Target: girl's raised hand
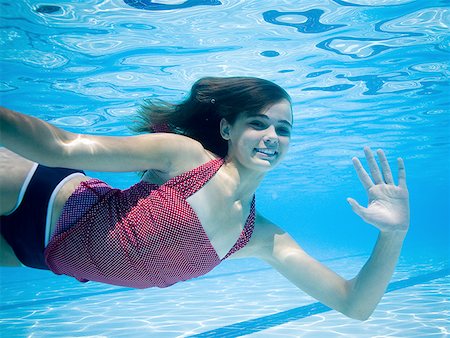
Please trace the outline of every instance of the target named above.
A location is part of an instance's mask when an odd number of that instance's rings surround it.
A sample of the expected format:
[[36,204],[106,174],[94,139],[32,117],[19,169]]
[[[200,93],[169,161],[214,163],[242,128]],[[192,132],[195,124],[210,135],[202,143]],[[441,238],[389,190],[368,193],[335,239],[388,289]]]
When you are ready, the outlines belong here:
[[409,196],[406,184],[406,178],[404,162],[400,157],[397,161],[398,165],[398,185],[395,185],[392,173],[388,162],[382,150],[378,150],[377,153],[381,168],[378,165],[370,148],[365,147],[364,150],[372,178],[369,175],[363,167],[358,158],[354,157],[352,161],[360,181],[367,192],[368,196],[368,207],[361,206],[357,201],[351,198],[347,199],[353,210],[357,214],[366,222],[373,225],[383,232],[407,231],[409,226]]

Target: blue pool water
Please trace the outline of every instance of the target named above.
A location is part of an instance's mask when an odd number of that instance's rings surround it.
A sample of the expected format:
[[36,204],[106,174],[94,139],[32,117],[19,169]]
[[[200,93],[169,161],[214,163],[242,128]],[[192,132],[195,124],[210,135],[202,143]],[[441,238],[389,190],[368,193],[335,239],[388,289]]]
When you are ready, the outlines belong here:
[[[294,98],[295,130],[289,155],[283,164],[268,176],[257,193],[257,207],[264,215],[280,224],[312,255],[346,278],[352,278],[366,261],[378,233],[353,214],[345,199],[350,196],[364,202],[365,196],[351,165],[351,156],[362,156],[362,147],[383,148],[392,162],[398,156],[405,158],[411,201],[411,226],[396,272],[385,296],[371,318],[365,322],[351,320],[323,306],[296,288],[262,262],[249,259],[226,262],[206,276],[165,289],[134,290],[95,283],[82,283],[46,272],[22,268],[1,268],[0,332],[2,337],[339,337],[444,337],[450,335],[449,313],[450,183],[449,66],[450,38],[450,5],[449,1],[367,0],[293,1],[163,0],[159,1],[107,0],[43,2],[22,0],[17,2],[0,1],[1,26],[0,99],[2,105],[39,117],[71,131],[111,135],[128,135],[137,106],[146,96],[179,101],[198,77],[210,75],[223,76],[245,75],[267,78],[283,86]],[[134,172],[118,175],[88,173],[121,188],[129,186],[139,178]]]

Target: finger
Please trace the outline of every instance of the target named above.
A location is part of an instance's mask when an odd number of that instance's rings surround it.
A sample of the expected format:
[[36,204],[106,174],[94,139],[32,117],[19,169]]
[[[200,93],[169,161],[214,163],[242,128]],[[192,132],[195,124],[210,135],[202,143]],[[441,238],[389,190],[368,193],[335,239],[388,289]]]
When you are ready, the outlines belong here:
[[358,158],[354,157],[353,156],[352,161],[359,179],[365,189],[367,190],[374,185],[370,177],[363,167],[361,163]]
[[398,158],[397,160],[398,166],[398,183],[399,187],[406,188],[406,172],[404,162],[402,158]]
[[352,198],[347,198],[347,200],[351,207],[354,212],[361,217],[362,217],[363,213],[365,208],[360,205],[357,201]]
[[384,178],[384,181],[388,184],[394,184],[394,181],[392,173],[388,162],[386,157],[384,153],[380,148],[377,152],[378,158],[382,169],[382,173]]
[[364,151],[368,164],[374,182],[377,184],[383,183],[383,179],[377,163],[370,148],[365,146]]

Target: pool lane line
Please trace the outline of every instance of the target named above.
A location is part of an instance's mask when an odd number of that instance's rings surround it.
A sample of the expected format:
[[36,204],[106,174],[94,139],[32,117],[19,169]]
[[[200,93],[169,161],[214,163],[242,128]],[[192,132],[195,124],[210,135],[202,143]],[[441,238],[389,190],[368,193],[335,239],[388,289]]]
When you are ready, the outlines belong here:
[[[98,296],[106,294],[111,294],[136,290],[135,288],[118,287],[113,289],[98,291],[93,291],[64,296],[47,297],[47,298],[31,300],[23,302],[14,302],[0,305],[0,311],[32,306],[38,305],[53,304],[57,302],[62,302],[73,301],[87,297]],[[240,275],[270,270],[274,269],[270,267],[265,267],[263,268],[243,270],[233,272],[202,276],[191,280],[191,282],[201,280],[212,279],[236,275]],[[349,258],[359,257],[368,255],[365,253],[361,254],[349,255],[321,260],[324,262],[328,262]],[[40,281],[48,278],[38,279]],[[15,281],[15,283],[20,283],[20,281]],[[52,275],[51,278],[56,277]],[[66,290],[59,290],[64,292]]]
[[[318,302],[269,315],[264,316],[244,321],[201,333],[188,336],[189,338],[194,337],[205,338],[212,337],[216,338],[225,337],[238,337],[262,331],[279,325],[309,317],[313,315],[324,313],[333,310],[319,302]],[[438,271],[425,274],[389,283],[386,293],[429,282],[435,279],[442,278],[450,275],[450,268],[446,268]]]

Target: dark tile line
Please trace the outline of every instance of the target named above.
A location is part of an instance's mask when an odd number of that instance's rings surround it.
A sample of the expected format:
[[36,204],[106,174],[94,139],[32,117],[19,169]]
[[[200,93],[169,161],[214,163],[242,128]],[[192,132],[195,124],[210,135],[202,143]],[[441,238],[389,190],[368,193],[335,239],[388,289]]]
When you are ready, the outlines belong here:
[[[190,337],[212,337],[217,338],[224,337],[228,338],[233,337],[239,337],[267,329],[296,320],[302,319],[314,315],[330,311],[330,308],[318,302],[308,305],[299,307],[269,315],[245,321],[240,322],[198,334],[189,336]],[[386,292],[392,292],[401,289],[429,282],[435,279],[441,278],[450,275],[450,268],[446,268],[438,271],[421,275],[390,283]]]
[[[57,302],[63,302],[72,301],[87,297],[98,296],[105,294],[111,294],[136,290],[137,289],[132,288],[118,287],[113,289],[79,293],[80,294],[58,296],[32,300],[27,301],[23,302],[16,302],[0,305],[0,311],[7,310],[24,307],[49,304],[54,304]],[[199,280],[212,279],[236,275],[240,275],[263,271],[272,270],[271,266],[266,268],[263,268],[244,270],[234,272],[211,275],[204,276],[196,278],[195,280]],[[348,258],[352,258],[367,255],[365,254],[357,254],[353,255],[343,256],[340,257],[323,260],[324,262],[328,262]]]

